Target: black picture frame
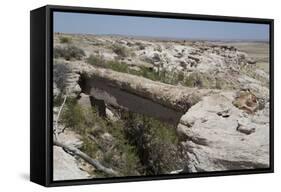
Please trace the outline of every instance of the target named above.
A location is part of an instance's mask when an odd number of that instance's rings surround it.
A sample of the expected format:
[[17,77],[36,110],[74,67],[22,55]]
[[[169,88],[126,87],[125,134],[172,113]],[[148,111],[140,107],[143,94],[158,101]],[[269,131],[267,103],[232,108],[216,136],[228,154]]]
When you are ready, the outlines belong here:
[[[139,181],[188,178],[235,175],[265,173],[274,173],[274,19],[269,19],[238,17],[203,15],[177,13],[155,12],[129,10],[107,9],[83,7],[58,6],[53,5],[46,5],[46,6],[30,11],[30,75],[30,88],[31,86],[30,94],[30,121],[31,125],[30,130],[30,180],[41,185],[51,187],[55,186],[76,185],[88,184],[109,183]],[[114,178],[89,179],[79,180],[53,181],[52,176],[52,160],[53,154],[52,145],[53,147],[52,126],[53,119],[52,112],[52,90],[53,40],[53,11],[67,12],[90,13],[149,17],[187,19],[213,21],[221,21],[264,24],[270,25],[270,80],[270,168],[261,169],[232,171],[225,171],[168,175],[146,176],[138,176]]]

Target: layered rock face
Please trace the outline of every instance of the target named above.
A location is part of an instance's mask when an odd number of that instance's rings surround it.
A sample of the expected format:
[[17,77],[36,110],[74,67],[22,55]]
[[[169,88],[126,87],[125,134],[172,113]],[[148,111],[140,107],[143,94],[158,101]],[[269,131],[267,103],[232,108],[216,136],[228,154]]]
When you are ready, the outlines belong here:
[[[110,108],[126,110],[148,115],[165,121],[164,116],[170,116],[172,124],[176,124],[176,128],[183,154],[186,158],[183,169],[171,173],[186,172],[194,172],[217,171],[265,168],[269,168],[269,137],[270,133],[269,114],[270,100],[269,92],[268,55],[262,52],[259,56],[249,54],[236,47],[237,43],[206,42],[150,40],[120,37],[81,35],[69,35],[72,39],[72,43],[85,51],[85,57],[79,60],[71,60],[60,58],[54,59],[54,98],[66,95],[70,98],[75,98],[83,105],[92,105],[91,98],[102,103],[104,116],[114,122],[121,118]],[[55,146],[56,155],[66,158],[67,168],[59,164],[60,159],[55,158],[56,168],[62,172],[68,169],[74,170],[74,158]],[[59,42],[59,35],[55,35],[55,46],[62,47],[67,46]],[[76,170],[78,177],[88,177],[86,172]],[[259,46],[268,48],[268,44],[250,43],[251,47]],[[95,63],[88,63],[90,55],[95,55]],[[166,82],[165,78],[170,79],[174,76],[177,80]],[[117,69],[109,63],[113,62],[121,68]],[[115,45],[120,45],[124,48],[117,49]],[[165,79],[157,77],[164,74]],[[261,61],[255,58],[263,58]],[[61,137],[65,134],[61,132]]]

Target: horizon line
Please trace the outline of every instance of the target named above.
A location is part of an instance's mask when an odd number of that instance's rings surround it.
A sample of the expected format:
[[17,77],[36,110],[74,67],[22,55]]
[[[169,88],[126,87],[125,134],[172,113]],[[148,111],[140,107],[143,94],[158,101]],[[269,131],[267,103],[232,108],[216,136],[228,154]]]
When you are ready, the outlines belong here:
[[199,38],[177,37],[159,36],[138,35],[120,34],[114,34],[106,33],[102,34],[86,33],[79,33],[63,32],[55,31],[52,33],[59,33],[71,35],[84,35],[103,36],[117,36],[122,37],[137,38],[141,39],[146,38],[151,39],[155,38],[157,40],[184,40],[203,41],[226,41],[237,42],[241,41],[256,42],[268,42],[269,44],[269,40],[267,39],[236,39],[210,38]]

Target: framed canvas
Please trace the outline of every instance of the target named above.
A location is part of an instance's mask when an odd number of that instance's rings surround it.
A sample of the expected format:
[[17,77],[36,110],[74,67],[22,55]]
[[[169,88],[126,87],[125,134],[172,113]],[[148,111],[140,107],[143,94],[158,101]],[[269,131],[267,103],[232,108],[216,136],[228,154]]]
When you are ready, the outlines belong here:
[[31,181],[46,186],[54,186],[167,179],[219,176],[273,172],[273,23],[272,19],[201,15],[76,7],[70,7],[48,5],[31,11],[31,112],[30,177]]

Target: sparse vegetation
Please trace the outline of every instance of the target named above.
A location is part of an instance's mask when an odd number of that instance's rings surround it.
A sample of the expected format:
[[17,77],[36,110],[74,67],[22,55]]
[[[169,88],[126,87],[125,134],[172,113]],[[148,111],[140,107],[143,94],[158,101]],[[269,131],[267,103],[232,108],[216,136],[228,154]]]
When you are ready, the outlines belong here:
[[[64,125],[70,128],[82,136],[83,145],[81,150],[90,156],[98,160],[105,166],[111,167],[118,171],[124,175],[139,175],[162,174],[167,173],[178,166],[180,160],[179,155],[177,135],[176,136],[175,128],[156,119],[142,115],[129,112],[122,112],[122,119],[114,123],[99,116],[95,108],[86,108],[81,106],[73,99],[69,99],[63,112],[61,119]],[[109,142],[102,137],[105,134],[112,136],[112,138]]]
[[134,75],[142,76],[149,79],[156,81],[159,81],[168,84],[176,85],[183,82],[184,78],[184,73],[182,72],[170,72],[163,69],[159,71],[158,72],[152,69],[150,69],[146,67],[140,67],[140,70],[138,71],[132,71],[131,74],[136,74]]
[[139,70],[131,69],[127,63],[121,62],[117,60],[112,60],[106,61],[102,56],[98,55],[91,55],[87,58],[87,62],[92,65],[97,67],[101,67],[111,69],[118,72],[127,73],[139,76],[141,76],[154,81],[159,81],[168,84],[174,85],[181,84],[188,87],[208,88],[223,89],[232,89],[234,88],[231,82],[227,82],[222,79],[218,77],[213,77],[210,75],[194,72],[195,73],[186,74],[181,71],[173,71],[171,72],[164,69],[158,71],[158,72],[151,68],[146,67],[142,66],[139,66]]
[[[69,100],[66,105],[66,109],[64,111],[62,115],[62,121],[65,125],[81,135],[83,143],[81,150],[86,153],[90,156],[94,158],[99,159],[102,164],[106,166],[112,167],[117,170],[124,175],[137,175],[136,171],[140,165],[138,157],[135,152],[134,146],[130,145],[125,137],[124,130],[124,123],[120,121],[112,123],[112,122],[99,116],[95,108],[87,108],[80,105],[74,100]],[[106,133],[113,136],[113,140],[109,142],[105,142],[101,135]],[[97,174],[103,174],[101,173],[94,173]],[[90,138],[96,138],[94,140]],[[103,153],[101,156],[101,150]]]
[[98,55],[90,55],[87,59],[86,61],[90,64],[94,66],[99,67],[108,68],[119,72],[130,73],[129,68],[127,64],[117,61],[119,60],[114,60],[106,61],[102,56]]
[[168,124],[162,122],[153,118],[147,116],[129,112],[126,113],[124,118],[126,123],[125,125],[127,138],[128,138],[130,143],[136,147],[138,155],[143,166],[144,172],[143,174],[147,175],[164,174],[178,168],[181,163],[180,152],[178,148],[178,139],[176,133],[175,128]]
[[98,54],[96,55],[91,54],[86,60],[87,62],[88,63],[94,66],[105,67],[106,62],[105,61],[103,56]]
[[176,85],[177,84],[184,81],[184,73],[182,72],[169,72],[165,70],[162,70],[158,72],[151,68],[146,67],[142,66],[139,66],[139,70],[135,70],[130,68],[126,63],[118,61],[119,60],[112,60],[106,61],[102,56],[98,55],[90,55],[87,59],[86,61],[90,64],[97,67],[101,67],[111,69],[120,72],[127,73],[135,75],[140,76],[156,81],[164,82],[164,83]]
[[66,60],[80,60],[85,56],[85,52],[81,49],[75,46],[68,46],[66,47],[55,47],[54,50],[54,58],[60,58],[60,57],[65,59]]
[[120,72],[129,73],[133,70],[130,70],[127,64],[125,63],[114,60],[112,61],[108,61],[107,64],[107,68],[111,68],[110,69]]

